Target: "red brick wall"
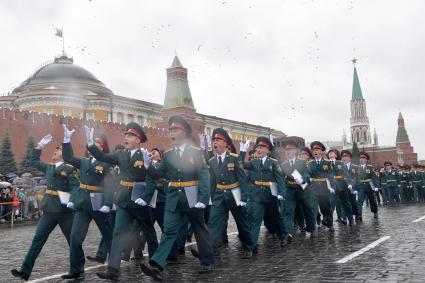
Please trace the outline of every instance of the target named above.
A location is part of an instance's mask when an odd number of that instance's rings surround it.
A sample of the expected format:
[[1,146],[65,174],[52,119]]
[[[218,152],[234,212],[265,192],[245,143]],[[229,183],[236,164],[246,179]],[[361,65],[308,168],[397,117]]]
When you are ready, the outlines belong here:
[[[63,123],[67,124],[69,129],[77,129],[72,138],[72,143],[76,156],[82,156],[85,150],[86,144],[84,125],[94,126],[95,130],[95,137],[103,133],[108,136],[110,149],[113,149],[118,144],[123,142],[123,136],[125,125],[121,124],[95,121],[88,121],[76,118],[64,118],[60,116],[43,114],[44,113],[31,112],[5,109],[0,108],[0,143],[7,133],[10,135],[12,142],[12,148],[15,156],[15,160],[19,163],[25,152],[27,141],[29,136],[33,136],[37,144],[43,136],[50,133],[53,137],[53,142],[47,146],[43,152],[42,157],[43,161],[49,161],[50,156],[55,146],[59,145],[63,139]],[[144,129],[148,137],[148,142],[142,146],[149,149],[154,147],[158,147],[162,149],[166,149],[170,146],[167,129],[149,128],[145,127]]]

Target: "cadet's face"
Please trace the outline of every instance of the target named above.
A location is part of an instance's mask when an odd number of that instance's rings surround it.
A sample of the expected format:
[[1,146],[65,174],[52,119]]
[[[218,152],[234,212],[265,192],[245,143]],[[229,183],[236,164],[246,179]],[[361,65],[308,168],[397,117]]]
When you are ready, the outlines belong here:
[[161,157],[159,152],[155,150],[151,152],[152,156],[152,160],[158,161],[161,160]]
[[297,151],[296,147],[293,146],[293,145],[289,145],[285,147],[285,150],[288,158],[291,159],[295,158]]
[[257,154],[258,158],[262,158],[266,156],[267,156],[268,152],[269,154],[269,149],[267,147],[261,146],[257,146]]
[[362,164],[362,165],[367,163],[367,158],[364,156],[360,156],[360,160],[359,158],[360,164]]
[[125,134],[124,141],[124,145],[126,149],[132,150],[138,148],[140,148],[140,140],[137,136],[130,134]]
[[316,159],[320,159],[323,155],[323,151],[322,149],[318,147],[314,147],[313,150],[313,155],[314,155]]
[[51,159],[56,162],[61,161],[62,159],[62,150],[60,149],[55,149],[55,151],[54,151]]
[[342,158],[343,162],[346,163],[350,163],[351,161],[351,157],[348,155],[343,155]]
[[217,139],[217,138],[213,140],[213,149],[214,153],[219,154],[223,154],[226,150],[227,146],[226,142],[221,139]]
[[300,159],[307,161],[308,161],[310,157],[308,153],[304,151],[302,151],[300,155]]
[[170,131],[169,132],[172,144],[176,146],[178,146],[182,144],[186,137],[186,132],[179,128],[172,128],[168,130]]
[[392,169],[391,168],[391,165],[385,165],[385,169],[388,170]]
[[337,156],[336,153],[332,151],[332,152],[329,153],[329,159],[334,160],[338,157]]

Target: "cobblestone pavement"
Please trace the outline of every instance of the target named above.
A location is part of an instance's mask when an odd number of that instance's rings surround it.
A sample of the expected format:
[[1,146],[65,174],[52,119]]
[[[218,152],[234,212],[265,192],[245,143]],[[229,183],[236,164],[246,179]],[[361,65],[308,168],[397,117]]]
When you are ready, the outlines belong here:
[[[229,246],[223,250],[221,256],[215,259],[215,273],[207,275],[198,275],[196,269],[199,264],[188,251],[180,260],[179,264],[168,266],[165,273],[167,281],[194,282],[279,282],[286,281],[319,282],[383,282],[425,282],[425,219],[417,222],[412,221],[425,215],[425,204],[412,204],[381,208],[379,220],[374,220],[371,213],[365,207],[364,223],[350,228],[338,225],[333,235],[323,228],[319,229],[317,237],[307,238],[301,233],[296,234],[293,242],[281,248],[278,241],[273,239],[264,230],[261,234],[259,253],[251,259],[240,259],[241,251],[234,224],[229,225]],[[0,274],[1,282],[19,282],[10,275],[10,269],[19,267],[30,244],[36,225],[18,227],[13,230],[0,229]],[[63,282],[59,275],[66,272],[68,268],[68,249],[64,238],[57,228],[52,234],[37,261],[31,279],[37,282]],[[141,274],[140,270],[136,263],[123,263],[122,268],[121,282],[151,282],[151,279]],[[93,224],[86,239],[84,249],[87,255],[93,255],[96,250],[100,235]],[[104,282],[94,274],[105,267],[87,262],[85,278],[79,282]],[[344,263],[336,263],[341,259],[364,248],[375,241],[386,236],[390,237],[375,247]]]

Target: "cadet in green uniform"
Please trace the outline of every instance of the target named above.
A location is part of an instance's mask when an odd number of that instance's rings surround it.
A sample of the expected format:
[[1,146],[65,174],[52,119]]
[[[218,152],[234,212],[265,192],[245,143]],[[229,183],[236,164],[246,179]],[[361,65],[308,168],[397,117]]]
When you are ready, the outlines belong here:
[[315,141],[311,143],[310,147],[313,152],[314,159],[309,161],[307,165],[311,179],[312,201],[312,206],[314,211],[314,215],[318,215],[318,208],[320,207],[321,214],[323,215],[323,219],[322,223],[332,231],[334,230],[333,225],[333,217],[331,207],[331,193],[334,193],[331,188],[329,188],[327,184],[327,179],[330,183],[332,176],[332,165],[330,161],[323,158],[325,149],[325,147],[320,141]]
[[400,177],[398,173],[392,167],[392,163],[389,161],[385,161],[384,164],[385,169],[380,172],[380,180],[381,186],[383,193],[384,204],[392,204],[395,202],[393,201],[399,202],[398,193],[398,188],[400,185]]
[[333,149],[328,152],[329,159],[332,165],[333,175],[334,180],[335,184],[335,198],[340,205],[341,209],[340,215],[340,219],[339,219],[342,224],[346,225],[346,219],[348,219],[349,226],[353,226],[353,214],[349,197],[349,184],[345,174],[344,164],[340,159],[340,155],[337,149]]
[[213,251],[217,254],[227,227],[229,211],[231,212],[236,223],[244,251],[243,258],[250,258],[255,247],[251,237],[249,225],[246,213],[243,208],[247,203],[247,181],[242,162],[239,157],[235,152],[235,148],[231,139],[226,131],[222,128],[218,128],[213,131],[212,140],[213,138],[213,148],[215,155],[209,159],[208,163],[210,167],[211,179],[211,185],[213,189],[213,194],[211,211],[208,226],[212,241]]
[[370,158],[368,153],[364,152],[360,152],[359,155],[360,159],[360,163],[358,167],[356,179],[357,179],[358,197],[358,205],[359,217],[355,220],[361,222],[362,220],[362,210],[365,199],[368,198],[370,209],[373,214],[375,219],[378,218],[378,208],[374,193],[375,190],[378,190],[377,185],[378,184],[377,177],[373,169],[373,166],[368,164],[367,163]]
[[356,178],[358,167],[355,165],[351,163],[352,154],[350,151],[346,150],[342,150],[341,153],[341,157],[343,162],[344,168],[343,174],[344,178],[348,185],[347,187],[349,191],[348,194],[350,204],[353,216],[357,216],[359,215],[358,210],[358,206],[356,197],[358,193],[357,189],[356,188]]
[[[152,220],[151,210],[148,205],[154,193],[154,187],[146,186],[146,169],[145,164],[150,161],[149,158],[150,154],[146,151],[141,151],[141,143],[147,142],[147,138],[141,127],[136,122],[130,122],[126,127],[124,141],[125,151],[118,152],[107,154],[103,153],[94,143],[93,136],[93,129],[86,128],[86,132],[88,148],[93,157],[100,161],[109,163],[113,165],[118,165],[120,170],[119,176],[120,180],[120,188],[116,194],[114,202],[118,207],[116,214],[115,225],[111,250],[108,260],[108,267],[106,272],[100,272],[96,274],[101,278],[115,280],[119,279],[119,271],[121,259],[121,253],[125,246],[124,240],[127,233],[131,231],[132,224],[135,219],[138,222],[147,240],[149,254],[150,258],[154,253],[158,245],[155,231]],[[145,188],[140,196],[133,196],[137,199],[132,200],[133,188],[136,184],[145,185]]]
[[[64,124],[64,139],[62,144],[64,161],[80,170],[80,187],[74,191],[70,198],[70,202],[68,203],[68,207],[76,209],[74,217],[71,234],[70,259],[70,269],[68,274],[62,275],[62,279],[79,279],[84,269],[85,258],[82,248],[83,242],[87,234],[90,222],[94,220],[106,243],[109,253],[112,241],[112,232],[107,220],[107,214],[112,206],[112,197],[103,189],[105,177],[111,169],[111,165],[107,163],[98,161],[92,157],[88,158],[78,158],[74,157],[70,140],[74,130],[68,130]],[[101,137],[95,139],[96,146],[104,153],[109,153],[109,149],[106,136],[102,135]],[[93,207],[93,199],[98,207]]]
[[284,225],[282,216],[279,210],[280,206],[279,202],[283,200],[286,193],[286,188],[282,170],[277,160],[269,157],[270,152],[273,150],[273,145],[267,137],[258,137],[256,141],[256,149],[257,159],[242,163],[245,169],[250,171],[250,177],[254,184],[251,189],[250,196],[252,200],[249,205],[253,206],[249,210],[248,218],[250,222],[252,238],[255,244],[254,254],[257,252],[258,241],[260,229],[266,211],[269,211],[268,216],[272,222],[271,224],[281,242],[281,245],[284,245],[287,236]]
[[423,173],[421,173],[418,169],[418,164],[413,163],[411,167],[412,167],[411,174],[411,181],[414,192],[415,196],[416,194],[415,201],[418,202],[422,202],[424,198],[424,193],[422,189],[423,183]]
[[199,257],[201,264],[201,269],[197,272],[202,273],[208,273],[212,271],[213,256],[209,232],[205,223],[204,216],[204,210],[210,201],[210,181],[209,170],[204,158],[202,151],[198,148],[193,147],[190,143],[192,139],[192,129],[185,119],[180,116],[171,116],[168,121],[170,132],[170,136],[173,148],[164,153],[164,157],[157,168],[154,166],[149,166],[148,171],[150,177],[155,180],[166,177],[169,182],[166,194],[164,221],[164,229],[158,249],[148,263],[141,263],[142,272],[149,276],[153,277],[157,280],[162,280],[162,272],[167,263],[166,260],[172,249],[181,227],[185,220],[185,216],[187,216],[194,232],[199,252]]
[[79,186],[79,182],[76,176],[77,174],[75,168],[64,163],[62,157],[62,151],[61,147],[57,147],[54,152],[51,159],[53,163],[49,164],[43,163],[40,159],[41,151],[46,145],[52,141],[52,135],[47,135],[41,140],[36,148],[33,152],[33,160],[34,166],[45,174],[47,181],[47,188],[39,208],[44,212],[38,222],[36,231],[31,245],[20,270],[14,269],[11,272],[13,276],[26,280],[30,277],[35,262],[50,234],[58,224],[69,245],[74,211],[60,201],[58,191],[66,192],[70,193]]
[[[307,170],[306,161],[297,158],[297,144],[291,140],[285,143],[285,151],[287,155],[287,161],[281,165],[284,174],[287,187],[286,196],[284,202],[283,216],[287,234],[288,232],[287,240],[291,241],[293,233],[295,210],[298,204],[302,210],[301,214],[305,217],[306,231],[310,233],[314,233],[316,220],[311,203],[311,191],[307,184],[309,180],[309,176]],[[296,170],[300,176],[293,177],[293,174]]]

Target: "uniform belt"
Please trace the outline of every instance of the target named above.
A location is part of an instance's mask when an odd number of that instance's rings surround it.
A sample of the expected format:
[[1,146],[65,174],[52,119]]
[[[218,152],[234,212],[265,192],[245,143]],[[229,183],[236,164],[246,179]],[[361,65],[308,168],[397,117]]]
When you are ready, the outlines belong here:
[[240,186],[240,183],[238,182],[236,182],[231,184],[225,185],[221,184],[217,184],[217,188],[223,190],[230,190]]
[[288,181],[288,185],[297,185],[297,183],[293,181]]
[[199,183],[199,181],[195,180],[191,181],[179,182],[171,182],[170,181],[169,186],[179,188],[177,187],[182,187],[197,186]]
[[394,182],[396,182],[396,180],[387,180],[387,183]]
[[337,180],[344,180],[344,177],[342,176],[335,176],[334,179]]
[[382,182],[381,181],[381,185],[386,185],[388,183]]
[[326,182],[327,178],[312,178],[312,181],[315,182]]
[[263,186],[270,187],[270,183],[268,182],[258,181],[253,182],[255,183],[255,185],[259,186]]
[[51,195],[55,196],[59,196],[59,193],[58,192],[53,190],[47,189],[45,193]]
[[364,179],[366,180],[362,180],[359,182],[363,183],[367,183],[373,180],[369,179]]
[[414,183],[421,183],[423,181],[411,181]]
[[[130,182],[121,180],[120,183],[120,185],[129,189],[133,189],[134,185],[135,182]],[[146,185],[146,183],[144,182],[137,182],[140,183],[143,185]]]
[[97,186],[93,186],[84,184],[80,184],[80,188],[85,189],[91,191],[96,191],[98,192],[102,190],[102,187]]
[[406,183],[408,181],[401,181],[401,183]]
[[156,185],[156,187],[164,187],[164,184],[161,182],[157,182]]

